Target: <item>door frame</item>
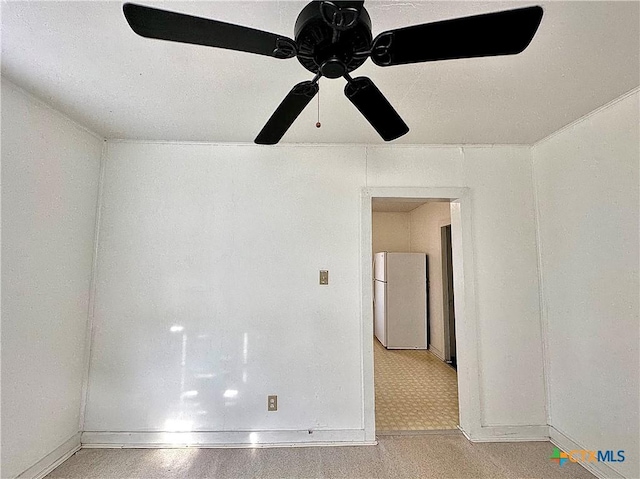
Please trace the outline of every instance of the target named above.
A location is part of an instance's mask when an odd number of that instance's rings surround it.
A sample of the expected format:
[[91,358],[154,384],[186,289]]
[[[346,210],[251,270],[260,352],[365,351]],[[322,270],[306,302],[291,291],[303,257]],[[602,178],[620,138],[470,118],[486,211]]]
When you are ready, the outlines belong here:
[[[443,312],[443,328],[445,341],[444,342],[443,354],[446,362],[451,362],[451,320],[449,304],[449,273],[453,274],[452,269],[450,272],[448,265],[448,258],[446,229],[451,227],[451,223],[440,226],[441,252],[441,263],[442,267],[441,272],[442,278]],[[455,304],[454,306],[454,318],[455,316]],[[454,295],[454,304],[455,302],[455,293]]]
[[454,282],[454,305],[456,313],[456,335],[459,414],[459,427],[467,437],[475,437],[481,428],[481,416],[477,320],[475,290],[475,269],[471,214],[471,201],[469,189],[464,187],[444,188],[440,187],[426,188],[400,187],[366,187],[361,190],[361,299],[361,346],[363,407],[362,412],[365,441],[375,442],[375,402],[373,344],[373,316],[371,279],[372,273],[372,198],[427,199],[442,199],[450,201]]

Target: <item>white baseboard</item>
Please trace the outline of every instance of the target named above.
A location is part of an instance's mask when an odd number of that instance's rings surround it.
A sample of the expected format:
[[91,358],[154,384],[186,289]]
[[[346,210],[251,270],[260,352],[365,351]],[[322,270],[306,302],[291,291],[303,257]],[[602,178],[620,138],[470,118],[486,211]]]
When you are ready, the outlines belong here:
[[445,361],[444,357],[444,353],[432,345],[430,344],[429,343],[428,350],[441,360],[444,361]]
[[471,442],[512,442],[535,441],[549,441],[549,427],[546,425],[526,425],[522,426],[484,426],[474,431],[470,432],[462,431]]
[[41,479],[47,475],[81,448],[81,444],[80,440],[81,434],[78,432],[40,460],[17,476],[16,479]]
[[[550,441],[556,446],[564,452],[568,452],[572,450],[577,450],[590,449],[575,441],[564,433],[552,426],[549,426]],[[624,476],[619,473],[606,463],[602,462],[590,462],[579,462],[583,467],[600,479],[624,479]]]
[[209,448],[272,447],[340,446],[375,445],[376,441],[366,441],[364,429],[347,429],[345,430],[289,430],[261,431],[228,431],[206,432],[95,432],[85,431],[82,435],[81,442],[83,448],[143,448],[190,447]]

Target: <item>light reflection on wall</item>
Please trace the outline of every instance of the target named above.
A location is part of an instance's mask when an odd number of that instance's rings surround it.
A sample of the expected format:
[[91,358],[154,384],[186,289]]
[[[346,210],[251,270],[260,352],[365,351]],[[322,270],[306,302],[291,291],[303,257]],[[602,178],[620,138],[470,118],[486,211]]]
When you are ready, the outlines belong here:
[[236,403],[236,399],[238,395],[238,390],[234,389],[228,389],[224,391],[223,396],[225,398],[224,405],[228,407],[229,406],[234,406]]
[[237,397],[238,393],[238,391],[237,390],[233,390],[229,389],[225,391],[223,395],[226,398],[233,398]]
[[248,358],[248,333],[245,332],[243,336],[243,364],[247,364]]
[[175,338],[180,340],[181,348],[179,361],[180,365],[180,383],[179,402],[173,405],[177,409],[165,422],[164,428],[165,432],[164,437],[165,441],[170,444],[184,444],[191,441],[191,434],[184,434],[193,431],[194,427],[193,417],[195,409],[202,409],[201,402],[196,401],[199,394],[198,390],[187,388],[187,366],[188,336],[184,326],[176,324],[169,328],[172,333],[181,333]]
[[188,420],[178,419],[167,419],[164,426],[164,430],[168,432],[188,432],[192,431],[193,426],[193,422]]

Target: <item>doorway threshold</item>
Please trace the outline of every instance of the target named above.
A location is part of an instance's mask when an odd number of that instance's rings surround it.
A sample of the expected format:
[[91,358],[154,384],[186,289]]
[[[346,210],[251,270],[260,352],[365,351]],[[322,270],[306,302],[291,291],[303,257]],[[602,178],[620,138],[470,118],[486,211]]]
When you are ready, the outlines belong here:
[[431,435],[462,435],[462,432],[458,429],[431,429],[429,430],[388,430],[376,431],[376,436],[408,436]]

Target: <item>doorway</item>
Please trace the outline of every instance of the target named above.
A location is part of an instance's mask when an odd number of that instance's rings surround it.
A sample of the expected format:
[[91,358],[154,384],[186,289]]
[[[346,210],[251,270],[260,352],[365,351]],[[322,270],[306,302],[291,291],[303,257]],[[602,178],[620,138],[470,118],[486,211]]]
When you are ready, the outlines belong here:
[[[401,431],[456,430],[459,423],[457,372],[452,366],[451,350],[455,356],[455,337],[451,338],[448,311],[454,311],[453,306],[444,308],[449,297],[453,303],[453,266],[447,263],[447,258],[451,259],[451,220],[449,199],[374,198],[372,200],[372,234],[373,272],[375,412],[376,430],[379,434]],[[448,255],[446,243],[442,243],[441,230],[449,226]]]
[[372,198],[390,198],[418,201],[438,199],[450,202],[451,226],[451,244],[453,269],[455,315],[457,384],[458,384],[459,428],[468,437],[479,434],[482,429],[481,419],[479,370],[478,365],[478,337],[475,292],[474,252],[472,236],[471,202],[468,188],[461,187],[441,188],[399,187],[366,187],[362,189],[361,202],[361,284],[362,296],[361,321],[363,388],[363,421],[365,442],[374,442],[376,437],[374,362],[373,317],[372,258],[373,254],[372,241]]

